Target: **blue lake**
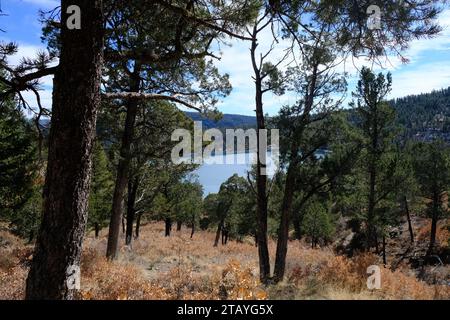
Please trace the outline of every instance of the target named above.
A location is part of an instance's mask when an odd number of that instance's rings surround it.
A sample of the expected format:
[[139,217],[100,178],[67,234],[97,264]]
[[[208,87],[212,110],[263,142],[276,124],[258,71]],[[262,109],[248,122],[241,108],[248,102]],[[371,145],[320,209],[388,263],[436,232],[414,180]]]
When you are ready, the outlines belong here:
[[[209,194],[218,192],[222,183],[224,182],[230,177],[235,174],[247,178],[247,172],[251,169],[253,156],[248,154],[237,154],[239,155],[225,156],[220,155],[216,156],[212,156],[206,160],[210,163],[205,163],[198,168],[194,173],[198,176],[199,182],[203,185],[204,191],[204,196]],[[268,176],[272,177],[276,169],[273,160],[270,156],[270,151],[267,155],[268,172]],[[328,152],[327,150],[318,150],[316,153],[316,157],[321,158],[325,157]],[[220,164],[210,162],[219,162]],[[230,164],[222,164],[223,163],[232,163]]]
[[[211,193],[216,193],[219,191],[221,184],[234,174],[244,177],[247,177],[247,172],[251,169],[253,156],[249,154],[237,154],[239,155],[225,156],[219,155],[208,158],[203,165],[200,166],[194,173],[199,177],[199,181],[203,186],[205,196]],[[275,170],[274,168],[273,161],[270,157],[270,152],[267,157],[268,171],[268,177],[272,176]]]

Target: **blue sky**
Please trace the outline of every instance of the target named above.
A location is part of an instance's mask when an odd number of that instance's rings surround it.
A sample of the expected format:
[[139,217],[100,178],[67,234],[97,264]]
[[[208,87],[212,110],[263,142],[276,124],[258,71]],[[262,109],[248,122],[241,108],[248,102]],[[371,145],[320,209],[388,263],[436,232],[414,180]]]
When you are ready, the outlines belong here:
[[[409,50],[403,54],[411,60],[409,64],[401,64],[396,57],[390,57],[390,63],[387,63],[385,71],[390,70],[393,75],[393,89],[391,97],[400,97],[405,95],[422,93],[450,86],[450,10],[446,10],[440,15],[439,22],[444,28],[442,34],[432,39],[413,41]],[[18,42],[20,52],[9,61],[13,64],[18,63],[21,57],[32,57],[37,51],[45,48],[40,39],[41,27],[38,18],[38,9],[50,10],[59,4],[57,0],[0,0],[4,16],[0,17],[0,26],[5,32],[0,34],[0,40]],[[222,59],[216,63],[221,71],[229,73],[233,88],[232,94],[219,104],[219,109],[225,113],[230,113],[250,115],[254,114],[254,98],[251,66],[250,65],[248,43],[240,41],[229,41],[232,46],[221,47]],[[265,98],[265,111],[270,114],[275,114],[282,104],[295,102],[295,96],[275,97],[268,94]],[[43,80],[42,100],[46,107],[51,107],[51,87],[52,79],[48,77]],[[350,76],[350,84],[349,91],[353,90],[354,80],[357,73],[357,69],[368,62],[360,60],[355,62],[356,68],[350,63],[346,64],[346,70]],[[274,60],[281,55],[282,50],[274,52]],[[24,95],[33,104],[33,97],[30,93]]]

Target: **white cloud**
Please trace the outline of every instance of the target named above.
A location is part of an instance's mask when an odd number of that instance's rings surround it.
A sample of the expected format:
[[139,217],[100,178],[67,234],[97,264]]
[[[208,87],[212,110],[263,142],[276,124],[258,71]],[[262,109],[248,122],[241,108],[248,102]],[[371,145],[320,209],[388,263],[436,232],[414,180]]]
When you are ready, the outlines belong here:
[[[16,66],[20,63],[23,58],[31,58],[35,57],[38,52],[45,50],[45,47],[41,45],[32,45],[24,43],[18,43],[18,51],[15,55],[8,57],[8,63],[12,66]],[[51,109],[52,103],[52,98],[53,76],[47,76],[40,79],[40,88],[39,92],[41,99],[42,106],[46,108]],[[23,97],[32,108],[37,108],[37,104],[36,97],[34,93],[30,91],[26,91],[22,93]],[[56,66],[57,61],[51,64]],[[3,40],[7,42],[9,41],[4,39]]]
[[396,98],[404,96],[429,92],[450,86],[450,64],[443,64],[437,63],[435,64],[429,63],[413,69],[396,73],[393,74],[393,90],[391,96]]

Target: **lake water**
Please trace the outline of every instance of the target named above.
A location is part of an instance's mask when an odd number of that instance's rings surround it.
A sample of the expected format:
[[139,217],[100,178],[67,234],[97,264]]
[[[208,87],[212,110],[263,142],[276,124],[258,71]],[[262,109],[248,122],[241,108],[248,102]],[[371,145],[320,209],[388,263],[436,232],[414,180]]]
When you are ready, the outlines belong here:
[[[252,163],[254,160],[254,154],[241,154],[226,156],[219,155],[208,158],[205,164],[201,165],[194,173],[199,177],[199,182],[203,185],[204,191],[204,196],[205,196],[211,193],[216,193],[219,191],[221,184],[234,174],[247,178],[247,172],[251,169]],[[268,177],[272,177],[277,168],[274,161],[271,157],[270,151],[267,155],[268,173]],[[327,150],[318,150],[316,153],[316,157],[320,158],[324,158],[328,152]],[[230,164],[221,164],[223,163],[232,163]]]
[[[216,193],[219,191],[221,184],[234,174],[247,178],[247,173],[251,168],[254,158],[254,154],[236,154],[238,155],[225,156],[219,155],[210,157],[204,162],[208,162],[200,166],[194,173],[199,176],[199,181],[203,186],[205,196],[211,193]],[[276,169],[273,159],[270,156],[269,152],[267,156],[268,172],[268,177],[272,176]]]

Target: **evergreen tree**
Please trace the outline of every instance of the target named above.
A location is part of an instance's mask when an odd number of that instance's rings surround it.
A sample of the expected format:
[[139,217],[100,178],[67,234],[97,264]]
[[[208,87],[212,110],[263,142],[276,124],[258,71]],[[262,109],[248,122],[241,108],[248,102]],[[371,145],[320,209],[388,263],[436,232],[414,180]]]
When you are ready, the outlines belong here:
[[393,195],[399,181],[395,179],[398,168],[398,159],[392,149],[396,130],[394,123],[395,111],[384,101],[391,89],[392,79],[389,73],[385,76],[381,73],[376,75],[369,69],[365,67],[361,71],[361,77],[357,85],[357,91],[353,94],[357,101],[356,107],[357,117],[357,125],[360,129],[363,142],[363,149],[359,160],[361,165],[359,173],[363,189],[362,193],[367,202],[360,215],[361,220],[365,223],[365,248],[378,247],[378,237],[383,229],[386,213],[383,209],[388,198]]
[[96,141],[94,148],[93,159],[93,170],[91,191],[89,201],[89,207],[88,226],[94,229],[97,238],[101,229],[107,226],[108,219],[111,213],[111,208],[113,184],[113,180],[107,156],[100,142]]
[[36,175],[36,147],[34,141],[34,134],[30,124],[25,118],[23,114],[13,106],[13,100],[8,101],[4,101],[0,109],[0,217],[5,216],[12,213],[25,205],[33,193],[33,186]]
[[438,140],[430,144],[420,143],[413,148],[414,154],[413,164],[417,181],[419,185],[421,195],[428,201],[426,213],[431,219],[431,226],[429,246],[428,251],[428,255],[435,253],[437,225],[439,220],[443,218],[447,215],[447,211],[444,207],[444,197],[448,192],[450,184],[450,152],[448,147]]
[[305,207],[302,228],[304,231],[306,236],[310,238],[312,248],[314,248],[322,241],[325,243],[330,241],[334,231],[334,226],[330,212],[324,204],[320,202],[316,199],[312,199]]

